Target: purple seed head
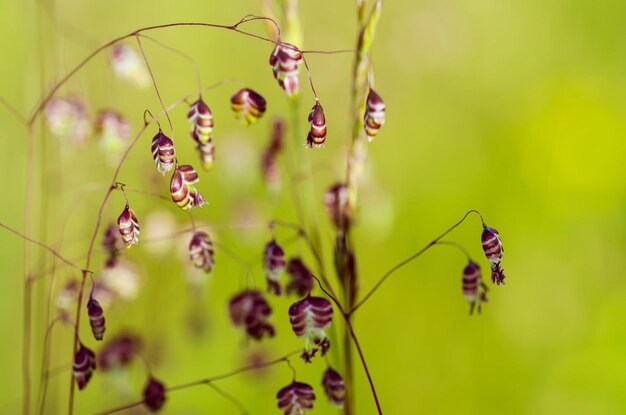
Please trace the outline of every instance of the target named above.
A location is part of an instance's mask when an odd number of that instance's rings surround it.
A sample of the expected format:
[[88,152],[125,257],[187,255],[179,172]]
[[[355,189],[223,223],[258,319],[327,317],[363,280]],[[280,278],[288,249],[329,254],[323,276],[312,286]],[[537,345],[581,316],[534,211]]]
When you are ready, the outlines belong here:
[[105,330],[105,319],[103,310],[98,301],[91,296],[87,304],[87,308],[90,321],[90,325],[95,339],[101,341],[103,338]]
[[345,229],[349,226],[351,214],[349,202],[348,187],[342,183],[337,183],[329,188],[326,192],[324,198],[324,202],[328,213],[334,225],[339,229]]
[[79,349],[75,352],[73,363],[73,375],[80,390],[84,389],[91,378],[96,368],[96,360],[94,352],[80,343]]
[[330,367],[328,367],[323,376],[322,383],[325,393],[331,403],[341,408],[343,406],[345,398],[345,386],[344,381],[341,375]]
[[480,268],[478,264],[470,260],[463,270],[462,287],[464,296],[470,305],[470,313],[471,315],[476,308],[480,312],[482,303],[487,302],[487,287],[483,282]]
[[156,412],[161,409],[164,404],[166,400],[166,390],[164,384],[152,376],[148,381],[144,389],[143,395],[144,399],[144,404],[150,412]]
[[501,264],[504,250],[502,244],[498,231],[485,225],[481,237],[483,249],[488,260],[491,266],[491,277],[492,283],[504,284],[505,275],[501,267]]
[[159,129],[159,131],[153,138],[151,148],[152,154],[158,171],[163,175],[171,170],[174,165],[175,155],[175,150],[173,141],[168,137]]
[[280,281],[280,277],[286,266],[285,255],[284,250],[277,244],[275,240],[271,240],[265,247],[263,257],[264,271],[268,285],[269,291],[279,296],[281,292]]
[[285,43],[281,43],[276,46],[271,55],[269,61],[275,78],[281,87],[289,97],[296,95],[299,91],[299,66],[303,60],[302,54],[295,46]]
[[181,209],[187,211],[193,208],[200,208],[206,203],[200,192],[195,188],[194,184],[200,181],[194,168],[189,165],[180,165],[175,169],[170,182],[170,191],[172,199]]
[[260,94],[248,88],[243,88],[231,97],[231,107],[237,119],[242,121],[244,125],[248,126],[257,122],[262,117],[266,110],[266,101]]
[[206,143],[212,136],[214,124],[212,113],[208,105],[200,97],[196,102],[191,105],[188,112],[188,121],[191,125],[190,136],[198,143]]
[[123,241],[126,245],[128,249],[133,245],[138,243],[139,239],[140,230],[137,217],[132,209],[127,205],[123,211],[118,218],[118,229]]
[[304,337],[306,340],[305,352],[308,353],[309,342],[313,344],[313,349],[321,347],[322,355],[326,354],[330,346],[330,342],[324,330],[329,327],[332,321],[333,309],[330,301],[322,297],[316,297],[308,295],[304,298],[296,302],[291,305],[288,312],[293,332],[299,337]]
[[370,88],[367,100],[366,109],[364,117],[364,127],[369,141],[371,141],[375,138],[385,121],[385,105],[383,99],[374,90]]
[[286,287],[286,291],[288,295],[294,293],[301,297],[309,293],[313,285],[313,279],[309,270],[300,258],[296,257],[290,259],[287,265],[287,272],[291,279],[291,280]]
[[311,128],[306,140],[305,145],[310,148],[313,147],[320,147],[324,145],[327,134],[327,130],[325,117],[323,109],[320,103],[317,100],[309,115],[308,119]]
[[232,298],[229,303],[229,313],[232,321],[235,326],[244,328],[249,336],[257,340],[261,340],[266,334],[270,337],[274,337],[275,331],[273,325],[267,321],[272,313],[271,307],[260,292],[253,290],[249,290],[241,293]]
[[304,410],[312,410],[315,399],[314,389],[309,385],[305,383],[293,381],[293,382],[280,390],[277,394],[278,407],[286,415],[300,415],[304,414]]
[[212,272],[214,265],[214,254],[213,245],[207,233],[202,231],[198,231],[194,233],[189,245],[190,259],[196,268],[203,269],[207,274]]
[[122,334],[109,340],[105,343],[98,356],[98,364],[102,371],[107,371],[114,368],[126,366],[131,362],[132,358],[140,352],[142,344],[141,340],[138,336],[131,334]]

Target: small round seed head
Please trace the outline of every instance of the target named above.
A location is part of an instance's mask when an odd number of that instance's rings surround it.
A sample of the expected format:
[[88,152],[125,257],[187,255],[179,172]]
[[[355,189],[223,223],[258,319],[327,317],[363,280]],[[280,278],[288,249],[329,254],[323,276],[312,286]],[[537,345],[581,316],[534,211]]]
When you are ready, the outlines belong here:
[[103,338],[105,330],[105,319],[103,310],[101,306],[98,301],[91,296],[87,304],[87,308],[90,321],[90,325],[95,339],[101,341]]
[[229,312],[231,320],[236,327],[243,327],[249,336],[257,340],[261,340],[266,334],[270,337],[275,336],[275,330],[273,326],[268,320],[272,313],[272,309],[261,293],[255,290],[247,290],[233,297],[229,303]]
[[[304,337],[306,340],[305,350],[302,357],[307,361],[314,356],[317,351],[317,346],[321,347],[322,355],[325,355],[330,346],[330,342],[324,330],[329,327],[332,321],[333,311],[330,301],[322,297],[314,297],[309,294],[303,299],[292,304],[289,309],[289,317],[293,332],[299,337]],[[314,346],[311,352],[307,348],[311,342]]]
[[277,394],[278,408],[286,415],[303,415],[305,410],[312,410],[316,396],[312,387],[305,383],[293,381],[293,382],[280,390]]
[[301,52],[294,46],[289,44],[281,43],[276,46],[270,57],[269,62],[272,67],[273,73],[279,84],[289,97],[296,95],[299,91],[299,66],[303,59]]
[[215,156],[215,147],[212,138],[209,138],[207,142],[203,143],[197,140],[196,147],[199,154],[200,161],[202,169],[206,171],[211,170],[214,164]]
[[483,249],[488,260],[491,266],[491,277],[492,283],[504,284],[505,275],[501,267],[501,265],[504,249],[498,231],[485,225],[481,237]]
[[214,124],[212,113],[208,105],[200,97],[196,102],[191,105],[188,112],[188,120],[191,125],[191,135],[193,139],[200,143],[206,143],[212,136]]
[[68,144],[76,144],[81,145],[86,143],[88,137],[91,132],[91,124],[89,120],[89,116],[87,104],[80,97],[57,98],[55,97],[48,101],[44,110],[44,114],[49,128],[52,134]]
[[133,245],[138,243],[139,239],[138,238],[140,231],[138,220],[133,210],[127,205],[123,211],[118,218],[118,229],[123,241],[129,249]]
[[367,100],[366,109],[364,117],[364,127],[369,141],[371,141],[375,138],[385,121],[385,105],[383,99],[374,90],[370,88]]
[[193,185],[199,181],[198,175],[193,167],[189,165],[180,165],[175,169],[170,182],[170,191],[173,201],[182,209],[186,211],[195,208],[200,208],[206,203],[201,193]]
[[342,408],[344,403],[345,397],[345,386],[344,381],[341,375],[330,367],[324,372],[322,381],[322,385],[327,396],[330,402],[338,407]]
[[324,203],[328,213],[334,225],[339,229],[344,229],[349,226],[351,214],[349,200],[348,187],[342,183],[337,183],[329,188],[325,193],[324,198]]
[[313,285],[313,279],[309,270],[300,258],[296,257],[289,260],[287,267],[287,274],[291,277],[291,281],[287,284],[286,289],[287,294],[295,293],[301,297],[309,293]]
[[486,286],[483,282],[479,265],[470,260],[463,270],[462,287],[464,296],[470,305],[470,315],[477,308],[480,313],[481,310],[481,304],[488,301],[487,296],[487,292],[488,290]]
[[317,100],[309,115],[308,120],[311,127],[305,145],[310,148],[313,147],[321,147],[325,143],[327,132],[326,122],[323,109],[320,103]]
[[144,389],[143,395],[144,399],[144,404],[150,412],[156,412],[161,409],[164,404],[166,400],[166,390],[164,384],[158,380],[151,376]]
[[141,349],[141,339],[135,335],[129,334],[123,334],[109,340],[105,343],[98,356],[98,365],[102,371],[107,371],[117,367],[122,367],[128,365]]
[[275,240],[271,240],[265,247],[263,257],[264,271],[268,285],[268,290],[276,295],[280,295],[281,291],[280,282],[280,277],[286,266],[285,255],[284,250],[277,244]]
[[152,154],[158,171],[163,175],[171,170],[174,164],[175,156],[175,150],[173,141],[168,137],[159,129],[159,131],[153,138],[151,148]]
[[95,353],[90,349],[80,343],[79,349],[75,352],[73,363],[73,375],[80,390],[84,389],[91,378],[96,368],[96,362]]
[[243,88],[231,97],[231,107],[237,119],[242,121],[244,125],[248,126],[257,122],[262,117],[266,110],[266,101],[260,94],[248,88]]
[[212,272],[214,265],[214,252],[213,245],[207,233],[202,231],[194,233],[189,245],[190,258],[195,267],[199,269],[203,269],[207,274]]

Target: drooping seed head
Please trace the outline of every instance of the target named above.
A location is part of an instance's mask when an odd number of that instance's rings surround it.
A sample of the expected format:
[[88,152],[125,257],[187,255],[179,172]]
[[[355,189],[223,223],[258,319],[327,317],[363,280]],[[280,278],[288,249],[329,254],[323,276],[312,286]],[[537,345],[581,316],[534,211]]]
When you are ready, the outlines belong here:
[[56,98],[56,97],[49,100],[45,106],[44,113],[48,126],[52,134],[62,140],[67,144],[77,144],[81,145],[86,143],[88,137],[91,132],[91,127],[87,105],[80,97]]
[[196,102],[191,105],[188,112],[188,120],[191,125],[191,135],[193,139],[200,143],[206,143],[212,136],[214,124],[212,113],[208,105],[200,97]]
[[87,308],[90,321],[90,325],[95,339],[101,341],[103,338],[105,330],[105,319],[103,310],[101,306],[97,300],[91,296],[87,304]]
[[244,327],[248,335],[257,340],[261,340],[266,334],[270,337],[274,337],[275,331],[273,326],[268,320],[272,313],[272,309],[260,292],[253,290],[247,290],[233,297],[229,303],[229,312],[231,320],[236,327]]
[[492,283],[496,283],[499,285],[504,283],[505,276],[501,267],[501,264],[504,250],[502,244],[498,231],[485,225],[481,237],[483,249],[488,260],[491,266],[491,277]]
[[348,188],[344,183],[337,183],[329,188],[325,193],[324,198],[324,203],[328,213],[334,225],[339,229],[344,229],[348,227],[350,222],[351,212],[350,212]]
[[215,148],[212,137],[211,139],[210,137],[206,143],[196,142],[196,148],[199,154],[200,161],[202,169],[206,171],[211,170],[214,164],[215,158]]
[[268,285],[268,290],[276,295],[280,295],[281,291],[280,282],[280,277],[286,266],[285,255],[284,250],[277,244],[275,240],[271,240],[265,247],[263,257],[264,271]]
[[286,415],[303,415],[305,410],[312,410],[315,399],[314,389],[309,385],[305,383],[293,381],[293,382],[280,390],[277,394],[278,407]]
[[302,53],[293,45],[283,43],[277,45],[270,56],[269,62],[272,67],[273,73],[279,84],[289,97],[296,95],[299,91],[299,66],[303,60]]
[[345,400],[345,386],[344,381],[341,375],[330,367],[324,372],[322,381],[322,385],[327,396],[330,402],[338,407],[342,408]]
[[100,148],[113,160],[117,161],[117,155],[124,150],[125,146],[131,135],[131,126],[129,121],[119,113],[113,110],[103,110],[97,113],[95,124],[95,131],[98,137]]
[[112,266],[117,259],[119,255],[119,249],[124,245],[119,232],[118,227],[111,223],[106,229],[103,236],[102,242],[102,246],[107,255],[105,266]]
[[159,131],[153,138],[151,148],[152,154],[158,171],[163,175],[171,170],[174,164],[175,156],[175,150],[173,141],[168,137],[159,129]]
[[186,211],[195,208],[200,208],[206,203],[200,192],[195,188],[194,184],[199,182],[199,178],[194,168],[189,165],[180,165],[175,169],[170,182],[170,191],[173,201],[182,209]]
[[325,117],[323,109],[320,103],[317,100],[309,115],[308,120],[311,127],[305,145],[310,148],[313,147],[321,147],[325,142],[327,134],[327,130]]
[[243,88],[231,97],[231,107],[237,119],[241,121],[244,125],[248,126],[257,122],[262,117],[266,110],[266,101],[260,94],[248,88]]
[[296,293],[301,297],[309,293],[313,285],[313,280],[311,272],[306,266],[301,259],[296,257],[289,260],[287,267],[287,274],[291,277],[291,281],[287,284],[286,289],[287,294]]
[[138,220],[133,210],[127,205],[123,211],[118,218],[118,229],[123,241],[129,249],[133,245],[138,243],[139,239],[138,238],[140,231]]
[[80,390],[84,389],[91,378],[96,368],[96,360],[94,352],[80,343],[79,349],[75,352],[73,363],[73,375]]
[[114,368],[128,365],[141,349],[141,339],[135,335],[129,334],[123,334],[109,340],[105,343],[98,356],[98,365],[102,371],[107,371]]
[[333,311],[330,301],[322,297],[315,297],[308,295],[290,306],[289,311],[289,316],[292,329],[297,337],[306,337],[305,352],[302,357],[307,361],[315,354],[318,348],[314,347],[312,353],[308,352],[309,341],[315,346],[320,346],[322,350],[322,355],[325,355],[330,346],[330,342],[324,330],[329,327],[332,321]]
[[375,138],[385,121],[385,105],[380,95],[370,88],[367,100],[366,109],[364,117],[364,127],[369,141],[371,141]]
[[189,245],[189,251],[191,260],[195,267],[199,269],[203,269],[207,274],[212,272],[214,265],[214,252],[213,245],[207,233],[202,231],[198,231],[194,233]]
[[151,376],[144,389],[143,396],[144,400],[144,404],[150,412],[156,412],[161,409],[164,404],[166,400],[166,390],[164,384],[158,380]]
[[138,87],[142,88],[149,87],[150,79],[143,60],[135,50],[129,45],[122,43],[118,43],[112,48],[111,55],[111,62],[114,72],[121,78],[126,81],[128,81]]
[[464,296],[470,305],[470,315],[477,308],[480,314],[481,308],[481,304],[488,301],[487,294],[488,289],[483,282],[479,265],[470,260],[463,270],[462,287]]

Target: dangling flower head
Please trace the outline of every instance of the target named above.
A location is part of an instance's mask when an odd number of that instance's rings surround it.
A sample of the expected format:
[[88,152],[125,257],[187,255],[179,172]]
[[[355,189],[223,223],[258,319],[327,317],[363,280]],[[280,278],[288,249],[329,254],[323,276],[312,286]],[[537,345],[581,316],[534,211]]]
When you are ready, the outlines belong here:
[[281,389],[277,394],[278,406],[279,410],[283,411],[285,415],[303,415],[305,410],[312,410],[315,399],[314,389],[310,385],[301,382],[297,382],[294,380],[291,384]]
[[348,188],[344,183],[337,183],[329,188],[326,192],[324,198],[324,202],[328,213],[334,225],[339,229],[346,229],[350,222],[350,216]]
[[158,171],[163,175],[171,170],[174,164],[175,156],[174,142],[168,137],[159,128],[159,132],[153,137],[151,148],[153,157]]
[[75,144],[85,144],[90,133],[91,129],[87,105],[81,98],[75,97],[67,98],[53,98],[48,101],[45,107],[44,111],[47,123],[50,130],[53,135],[68,143]]
[[203,269],[207,274],[212,272],[214,265],[214,254],[213,245],[207,233],[202,231],[199,231],[194,233],[189,245],[190,258],[196,268]]
[[126,245],[128,249],[133,245],[138,243],[138,238],[140,231],[138,220],[133,210],[132,211],[127,204],[126,207],[118,218],[118,229],[123,241]]
[[112,48],[111,57],[111,62],[114,72],[121,78],[132,83],[137,87],[144,88],[148,86],[150,79],[144,63],[142,59],[132,47],[123,43],[118,43]]
[[284,250],[277,244],[275,240],[271,240],[266,246],[263,255],[264,271],[268,285],[268,290],[276,295],[280,295],[281,291],[280,282],[280,277],[285,268],[286,263]]
[[505,276],[501,267],[501,265],[503,254],[503,248],[501,239],[500,239],[498,231],[485,225],[481,237],[483,249],[488,260],[491,266],[491,277],[492,283],[496,283],[499,285],[504,283]]
[[341,375],[330,367],[328,367],[323,376],[322,383],[325,393],[331,403],[341,408],[343,406],[345,398],[345,386],[344,381]]
[[231,97],[231,106],[236,118],[242,121],[244,125],[248,126],[257,122],[262,117],[266,110],[266,101],[260,94],[248,88],[243,88]]
[[321,147],[325,143],[327,132],[325,116],[323,109],[319,101],[316,101],[309,115],[308,120],[311,127],[305,145],[310,148],[313,147]]
[[313,285],[313,280],[311,272],[306,266],[301,259],[296,257],[289,260],[287,267],[287,274],[291,277],[291,281],[287,285],[286,290],[287,294],[296,293],[301,297],[307,294],[311,289]]
[[94,352],[80,343],[79,349],[75,352],[73,363],[73,375],[80,390],[84,389],[92,376],[92,375],[96,368],[96,360]]
[[462,287],[463,285],[463,294],[470,305],[470,313],[471,315],[476,307],[480,314],[481,308],[481,304],[488,301],[487,295],[488,287],[483,283],[479,265],[470,260],[463,270]]
[[275,78],[281,87],[289,97],[296,95],[299,91],[299,66],[303,60],[302,54],[295,46],[284,43],[277,44],[270,57],[269,62],[272,67],[273,73]]
[[203,143],[198,141],[196,144],[196,148],[199,154],[202,169],[206,171],[211,170],[214,164],[215,154],[215,149],[213,139],[209,138],[207,142]]
[[261,340],[266,333],[270,337],[274,337],[275,331],[274,326],[267,321],[272,313],[271,307],[260,292],[253,290],[249,290],[241,293],[232,298],[229,303],[229,309],[230,317],[234,325],[238,327],[244,327],[248,335],[257,340]]
[[144,400],[144,404],[150,412],[155,412],[161,409],[164,404],[166,400],[166,391],[165,387],[162,382],[152,377],[150,377],[144,389],[144,394],[143,392]]
[[105,330],[105,319],[103,310],[98,301],[91,295],[87,304],[87,308],[90,321],[90,325],[95,339],[101,341],[103,337]]
[[[302,357],[307,361],[317,352],[317,346],[321,347],[322,355],[325,355],[330,346],[330,342],[324,330],[330,326],[332,320],[333,310],[330,301],[322,297],[314,297],[309,294],[304,298],[291,305],[289,309],[289,317],[292,328],[297,337],[305,337],[306,341],[305,350]],[[309,353],[309,341],[313,343],[314,346]]]
[[98,113],[95,124],[95,131],[100,142],[101,149],[108,155],[111,160],[124,150],[125,145],[131,135],[131,127],[129,121],[116,111],[112,110],[103,110]]
[[194,184],[199,182],[199,178],[193,167],[189,165],[180,165],[175,169],[170,182],[170,191],[173,201],[182,209],[186,211],[195,208],[200,208],[206,203],[201,193],[195,188]]
[[117,337],[112,338],[105,343],[98,356],[98,365],[102,371],[107,371],[113,368],[128,365],[141,349],[141,339],[135,335],[129,334],[124,334]]
[[188,113],[188,120],[191,124],[191,135],[194,140],[200,143],[207,143],[212,136],[214,124],[211,110],[207,104],[200,98],[190,106]]
[[385,105],[383,99],[374,90],[370,88],[367,100],[366,109],[364,117],[364,127],[369,141],[371,141],[375,138],[385,121]]

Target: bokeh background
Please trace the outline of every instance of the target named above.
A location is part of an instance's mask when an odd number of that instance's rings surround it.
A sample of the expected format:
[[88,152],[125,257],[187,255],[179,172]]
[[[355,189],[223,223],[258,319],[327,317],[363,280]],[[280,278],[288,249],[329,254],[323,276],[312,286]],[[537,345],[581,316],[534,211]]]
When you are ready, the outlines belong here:
[[[458,220],[470,208],[480,209],[489,224],[499,229],[505,245],[506,287],[493,287],[482,315],[470,317],[459,285],[465,258],[454,250],[439,246],[393,276],[358,314],[355,323],[386,413],[626,414],[626,283],[624,279],[626,238],[626,3],[619,0],[573,2],[565,0],[451,1],[386,1],[373,50],[377,88],[387,102],[387,124],[372,144],[355,239],[362,289],[370,288],[381,274]],[[187,236],[161,246],[141,245],[124,255],[138,267],[141,277],[135,299],[113,303],[107,313],[107,337],[128,330],[141,334],[154,374],[171,385],[229,371],[258,358],[271,359],[303,346],[290,332],[286,312],[290,300],[272,300],[278,337],[260,344],[249,343],[229,323],[226,300],[243,286],[241,266],[217,248],[213,275],[190,280],[183,253]],[[212,224],[212,237],[248,261],[259,257],[270,232],[257,225],[273,217],[294,220],[287,183],[277,201],[269,199],[259,174],[259,156],[268,139],[272,117],[287,113],[287,105],[267,63],[271,45],[223,31],[197,28],[175,28],[150,34],[196,58],[205,85],[234,76],[259,91],[269,100],[268,115],[257,125],[246,130],[231,117],[228,100],[236,86],[225,86],[206,95],[216,120],[217,164],[212,173],[201,173],[200,189],[211,204],[195,215],[199,223]],[[143,26],[179,21],[234,22],[248,13],[261,13],[260,4],[252,0],[230,1],[5,1],[0,1],[1,96],[28,114],[42,93],[98,44]],[[35,180],[33,237],[43,234],[68,257],[82,259],[112,168],[92,141],[86,147],[63,149],[37,124],[36,156],[48,156],[47,189],[42,189],[39,169]],[[326,112],[329,134],[325,149],[310,152],[326,259],[330,258],[334,233],[322,208],[322,191],[343,175],[348,134],[351,55],[310,55],[309,61],[317,90]],[[21,378],[23,285],[22,240],[0,231],[0,324],[3,340],[0,344],[0,413],[18,413],[21,403]],[[138,90],[115,78],[103,54],[58,92],[86,98],[91,111],[114,106],[140,128],[143,109],[159,110],[153,90]],[[353,1],[300,1],[305,49],[350,49],[355,43],[356,21]],[[3,201],[0,205],[0,222],[23,230],[26,136],[23,127],[5,110],[1,110]],[[146,375],[138,362],[125,371],[95,375],[90,386],[76,397],[77,414],[91,413],[138,399]],[[266,371],[234,377],[218,384],[241,400],[252,415],[276,413],[274,393],[292,379],[290,369],[280,364]],[[194,74],[188,62],[146,41],[146,49],[166,104],[195,91]],[[51,334],[53,366],[61,372],[50,379],[49,414],[66,411],[71,329],[57,325]],[[163,414],[239,413],[237,408],[205,386],[172,393]],[[164,193],[168,182],[155,175],[148,149],[152,126],[132,153],[119,178],[130,187]],[[156,212],[175,229],[188,226],[188,218],[172,205],[137,194],[129,194],[147,237],[151,234],[149,217]],[[33,386],[35,397],[42,356],[45,278],[34,285]],[[472,217],[447,239],[463,243],[484,268],[479,219]],[[319,386],[323,362],[310,365],[294,362],[300,378],[318,389],[315,413],[339,413],[327,404]],[[188,134],[183,105],[172,112],[180,157],[196,158]],[[361,367],[356,365],[358,414],[373,414],[375,409]],[[105,211],[105,224],[115,219],[123,207],[123,196],[115,192]],[[57,290],[77,274],[60,267],[54,281]],[[32,247],[34,266],[53,261]],[[45,191],[49,196],[47,220],[38,219]],[[260,261],[252,262],[256,285],[263,286]],[[302,118],[314,99],[304,87]],[[288,254],[307,254],[304,245],[289,245]],[[265,35],[265,25],[258,23],[248,28]],[[81,333],[97,351],[86,326]],[[104,257],[95,257],[96,270]]]

